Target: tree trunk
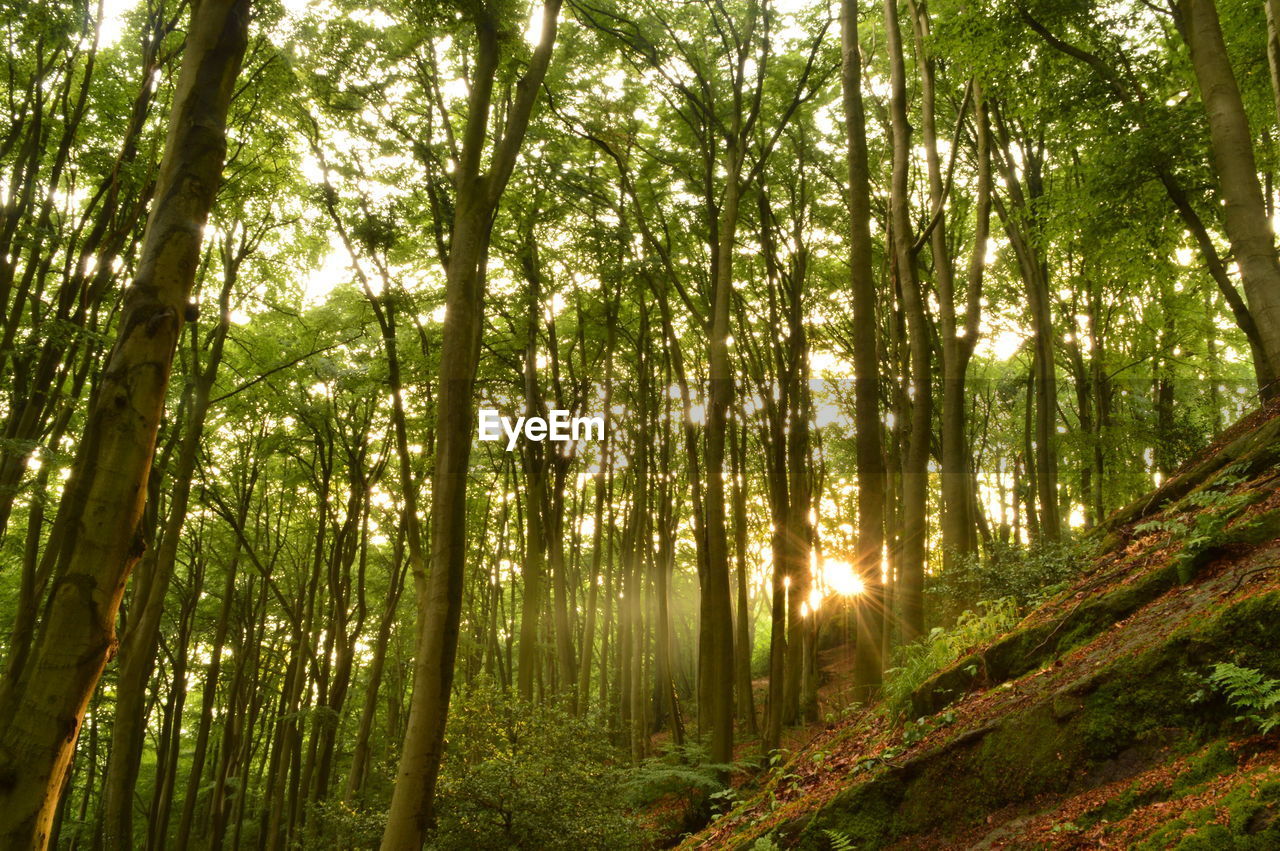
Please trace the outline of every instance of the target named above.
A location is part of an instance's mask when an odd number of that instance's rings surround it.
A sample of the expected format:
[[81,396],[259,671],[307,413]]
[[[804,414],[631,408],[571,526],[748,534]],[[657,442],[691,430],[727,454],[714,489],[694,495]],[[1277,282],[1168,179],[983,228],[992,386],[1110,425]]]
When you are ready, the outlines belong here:
[[394,579],[380,619],[376,641],[373,646],[373,657],[369,663],[364,701],[358,725],[343,799],[350,801],[358,797],[367,776],[370,757],[370,738],[379,700],[379,690],[382,684],[387,648],[404,582],[403,539],[398,537],[392,562]]
[[1191,59],[1208,120],[1212,152],[1224,202],[1224,227],[1240,272],[1245,294],[1273,375],[1280,375],[1280,266],[1256,168],[1251,132],[1239,89],[1227,53],[1213,0],[1179,0],[1180,30],[1190,50]]
[[[1020,145],[1023,161],[1022,169],[1015,169],[1009,128],[1000,113],[993,110],[1000,136],[1000,166],[1009,199],[1010,209],[1000,202],[997,206],[1016,257],[1026,290],[1033,335],[1033,380],[1035,396],[1034,445],[1027,455],[1028,474],[1034,480],[1034,494],[1039,500],[1038,524],[1032,537],[1053,541],[1062,537],[1058,491],[1057,408],[1057,387],[1049,273],[1037,232],[1040,226],[1035,204],[1042,196],[1041,174],[1044,150],[1036,150],[1024,140]],[[1036,512],[1031,512],[1028,520],[1034,520]],[[1025,177],[1025,188],[1019,170]]]
[[717,244],[718,254],[713,284],[708,347],[709,395],[705,435],[706,483],[705,503],[707,556],[701,611],[705,626],[703,633],[709,644],[705,655],[706,669],[698,672],[708,685],[699,692],[710,699],[710,706],[700,708],[700,717],[707,717],[711,731],[710,757],[713,762],[727,764],[733,760],[733,639],[724,481],[727,416],[735,388],[729,355],[730,307],[733,284],[733,258],[740,192],[740,157],[736,137],[725,154],[728,167]]
[[135,620],[121,642],[121,659],[109,762],[105,782],[104,818],[102,838],[107,847],[124,847],[133,845],[132,819],[134,794],[145,734],[145,693],[152,671],[160,634],[162,612],[176,562],[211,393],[217,375],[230,322],[230,295],[245,254],[233,252],[228,242],[224,255],[223,286],[218,302],[219,315],[211,338],[207,364],[200,369],[198,335],[193,328],[191,352],[193,374],[189,411],[173,475],[168,518],[160,538],[158,553],[152,562],[150,575],[134,583],[144,598]]
[[203,228],[219,184],[226,147],[226,114],[247,41],[249,0],[203,0],[194,8],[182,68],[175,93],[169,130],[136,280],[125,296],[119,334],[91,406],[85,432],[50,545],[58,549],[57,567],[44,619],[30,661],[0,711],[0,841],[13,847],[44,847],[86,706],[114,646],[114,620],[128,575],[141,554],[137,529],[172,361],[179,340],[198,261]]
[[885,0],[884,5],[887,47],[890,59],[892,95],[891,102],[893,165],[890,199],[890,234],[893,261],[891,265],[900,287],[909,330],[910,377],[909,381],[910,425],[903,469],[903,536],[899,599],[902,616],[902,640],[907,643],[924,631],[923,597],[930,443],[932,416],[931,351],[924,301],[916,271],[912,247],[909,187],[908,183],[911,152],[911,129],[908,121],[905,66],[896,0]]
[[884,543],[885,473],[880,427],[879,355],[875,284],[872,268],[870,181],[863,102],[861,91],[862,60],[858,39],[856,0],[841,0],[842,43],[842,84],[849,182],[851,292],[856,328],[854,338],[856,461],[858,488],[858,516],[856,566],[864,588],[857,606],[857,639],[854,676],[857,690],[862,698],[880,684],[883,667],[881,637],[885,625],[882,562]]
[[[948,192],[939,158],[936,123],[935,60],[929,52],[929,17],[925,4],[909,0],[921,89],[921,137],[925,150],[931,212],[929,239],[934,280],[938,295],[942,377],[941,434],[941,502],[942,564],[945,572],[957,559],[977,551],[976,522],[970,511],[968,480],[970,462],[966,433],[966,371],[979,323],[975,314],[980,308],[972,297],[966,298],[964,317],[957,317],[954,266],[947,239],[946,205]],[[975,245],[979,258],[985,253],[986,231],[982,178],[983,162],[979,153],[979,192]],[[977,273],[980,277],[983,265],[977,265]]]
[[747,526],[747,502],[748,498],[745,465],[747,430],[740,425],[740,416],[732,426],[729,435],[734,486],[733,493],[733,505],[735,540],[735,552],[737,563],[737,618],[735,622],[735,652],[736,713],[739,720],[745,722],[748,734],[754,736],[759,733],[753,693],[751,670],[753,650],[748,590],[748,561],[747,544],[749,533]]
[[381,845],[383,851],[417,851],[434,819],[434,793],[441,762],[461,613],[466,553],[466,487],[474,418],[473,388],[479,355],[487,255],[494,213],[510,176],[551,57],[562,0],[544,0],[541,37],[508,111],[505,133],[494,149],[487,173],[482,173],[493,88],[500,60],[496,21],[477,15],[478,52],[472,75],[461,159],[456,170],[457,191],[446,274],[446,306],[438,385],[438,433],[432,491],[432,559],[424,609],[419,616],[413,695],[395,786]]

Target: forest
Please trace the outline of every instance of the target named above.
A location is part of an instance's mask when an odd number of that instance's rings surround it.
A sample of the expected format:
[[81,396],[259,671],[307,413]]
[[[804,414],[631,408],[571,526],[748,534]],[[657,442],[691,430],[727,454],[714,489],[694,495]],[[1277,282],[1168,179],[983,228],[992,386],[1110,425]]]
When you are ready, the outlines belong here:
[[[1280,848],[1280,617],[1277,563],[1280,421],[1280,0],[0,0],[6,72],[0,79],[0,750],[0,849],[449,849],[1138,847]],[[1123,780],[1125,809],[1079,802]],[[1192,806],[1150,807],[1184,794],[1221,814],[1191,823]],[[1050,818],[1046,794],[1075,814]],[[1044,680],[1078,678],[1050,695]]]

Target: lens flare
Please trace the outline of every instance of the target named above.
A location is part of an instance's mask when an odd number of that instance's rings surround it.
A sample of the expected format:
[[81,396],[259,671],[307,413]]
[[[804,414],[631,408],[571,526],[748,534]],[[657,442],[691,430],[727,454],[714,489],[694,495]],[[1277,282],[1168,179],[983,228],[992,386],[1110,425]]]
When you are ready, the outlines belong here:
[[824,562],[822,571],[824,584],[835,593],[842,596],[854,596],[862,594],[865,590],[864,583],[851,564],[841,560],[828,559]]

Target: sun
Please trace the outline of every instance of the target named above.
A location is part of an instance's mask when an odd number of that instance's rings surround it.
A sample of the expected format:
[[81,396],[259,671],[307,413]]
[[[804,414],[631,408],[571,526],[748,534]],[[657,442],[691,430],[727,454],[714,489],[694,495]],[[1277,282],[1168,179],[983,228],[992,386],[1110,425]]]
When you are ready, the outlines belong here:
[[822,581],[833,592],[842,596],[854,596],[862,594],[865,590],[863,581],[852,565],[845,561],[836,559],[824,559],[822,567]]

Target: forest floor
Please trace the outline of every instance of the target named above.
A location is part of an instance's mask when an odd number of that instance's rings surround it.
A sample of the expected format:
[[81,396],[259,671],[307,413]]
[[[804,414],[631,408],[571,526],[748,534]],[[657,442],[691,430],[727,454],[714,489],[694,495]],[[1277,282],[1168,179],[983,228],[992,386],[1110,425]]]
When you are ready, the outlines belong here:
[[[893,718],[878,704],[841,714],[840,692],[848,686],[848,648],[824,653],[823,723],[789,733],[785,764],[741,781],[737,806],[685,841],[684,848],[798,847],[809,848],[1280,848],[1280,734],[1258,735],[1259,724],[1206,679],[1216,663],[1229,662],[1277,677],[1280,669],[1280,405],[1245,418],[1146,498],[1120,511],[1091,535],[1095,554],[1076,584],[1031,612],[1014,630],[974,649],[915,689],[909,723]],[[1280,685],[1273,683],[1274,705],[1260,714],[1280,723]]]

